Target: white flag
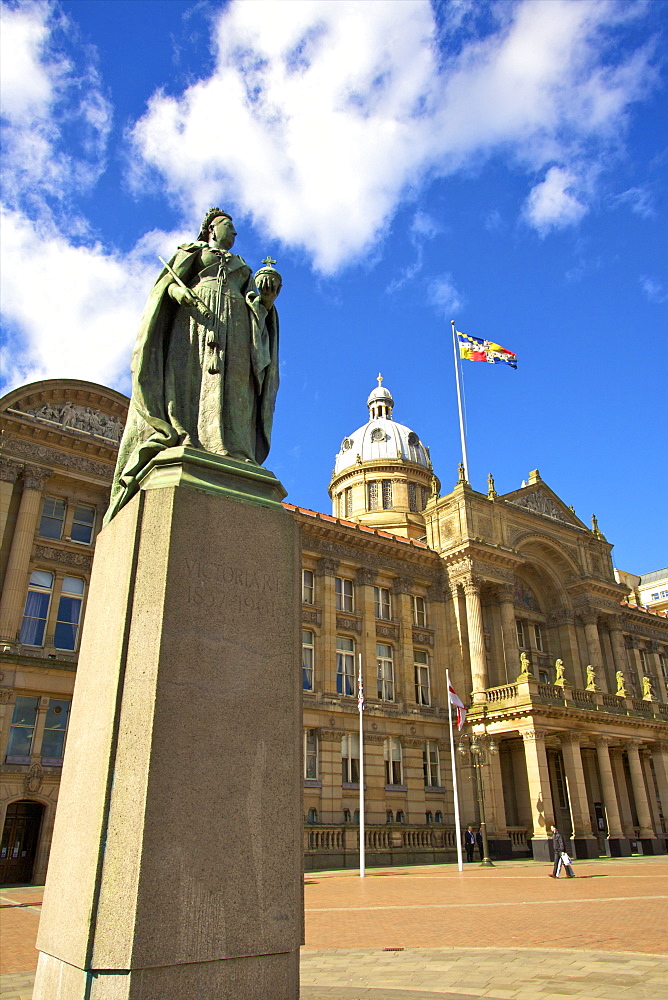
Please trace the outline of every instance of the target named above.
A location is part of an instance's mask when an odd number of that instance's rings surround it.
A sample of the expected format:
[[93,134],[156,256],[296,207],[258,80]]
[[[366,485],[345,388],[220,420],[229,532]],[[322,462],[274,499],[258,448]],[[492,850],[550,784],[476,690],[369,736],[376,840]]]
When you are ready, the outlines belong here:
[[360,713],[364,710],[365,705],[364,701],[363,680],[362,676],[361,665],[360,666],[360,670],[358,676],[358,709]]
[[457,712],[457,726],[458,730],[461,730],[466,720],[467,710],[463,703],[454,690],[451,684],[449,686],[449,699],[450,703],[456,706]]

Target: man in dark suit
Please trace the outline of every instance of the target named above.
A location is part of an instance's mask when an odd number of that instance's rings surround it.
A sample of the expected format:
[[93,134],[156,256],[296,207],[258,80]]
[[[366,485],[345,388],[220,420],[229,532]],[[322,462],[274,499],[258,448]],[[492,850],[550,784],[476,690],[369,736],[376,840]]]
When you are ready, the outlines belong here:
[[473,862],[473,858],[476,839],[471,825],[470,824],[465,832],[464,840],[467,858],[467,862]]

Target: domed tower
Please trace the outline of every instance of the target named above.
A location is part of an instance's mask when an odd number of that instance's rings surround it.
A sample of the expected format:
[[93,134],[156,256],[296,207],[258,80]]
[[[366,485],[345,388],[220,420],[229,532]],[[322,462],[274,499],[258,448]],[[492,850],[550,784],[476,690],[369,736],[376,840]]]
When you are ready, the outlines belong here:
[[408,538],[419,539],[425,535],[425,524],[422,512],[431,498],[438,495],[441,484],[433,472],[428,449],[411,429],[393,420],[394,401],[389,390],[382,385],[383,378],[379,374],[378,385],[368,397],[369,421],[344,439],[335,461],[335,467],[329,489],[334,516],[396,533]]

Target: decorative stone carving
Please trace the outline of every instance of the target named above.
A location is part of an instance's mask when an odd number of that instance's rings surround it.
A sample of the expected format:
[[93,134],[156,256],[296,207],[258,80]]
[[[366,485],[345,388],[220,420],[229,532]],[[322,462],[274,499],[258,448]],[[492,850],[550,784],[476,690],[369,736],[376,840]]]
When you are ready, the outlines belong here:
[[23,472],[23,478],[24,488],[37,490],[41,491],[47,481],[53,474],[52,470],[40,467],[29,465],[25,465]]
[[375,583],[376,574],[374,570],[366,567],[359,567],[355,574],[355,583],[360,586],[371,586]]
[[362,623],[359,619],[336,614],[336,627],[342,629],[356,632],[356,633],[361,634],[362,630]]
[[450,590],[441,582],[430,585],[427,595],[427,601],[434,602],[439,602],[443,603],[451,598]]
[[618,670],[615,675],[617,687],[616,696],[621,697],[627,697],[627,692],[625,682],[625,677],[623,671]]
[[478,534],[483,537],[491,537],[492,533],[492,520],[488,517],[480,516],[476,518],[476,523]]
[[[403,560],[395,559],[385,550],[379,553],[361,549],[354,546],[332,541],[309,533],[307,525],[303,535],[303,546],[305,550],[320,552],[325,556],[338,561],[343,559],[358,563],[362,558],[368,566],[376,566],[400,576],[406,573],[407,565],[405,556],[409,554],[414,557],[419,566],[418,572],[421,577],[434,580],[440,579],[439,559],[435,553],[412,549],[407,544]],[[388,546],[397,544],[396,542],[376,538],[377,542]]]
[[510,583],[514,583],[515,579],[515,575],[513,570],[493,563],[476,558],[472,563],[472,570],[479,575],[483,577],[491,577],[504,580]]
[[508,584],[497,585],[496,592],[497,600],[502,603],[505,602],[514,603],[515,589],[514,585],[508,583]]
[[562,659],[558,658],[555,662],[555,686],[563,687],[567,682],[565,676],[565,667]]
[[5,449],[10,452],[21,455],[33,460],[38,460],[69,468],[75,471],[100,477],[111,481],[113,474],[113,465],[96,461],[77,455],[64,452],[28,441],[17,439],[9,439],[4,445]]
[[30,767],[24,779],[24,786],[25,794],[35,794],[39,792],[42,786],[44,776],[44,772],[40,763],[35,762]]
[[404,748],[419,749],[423,749],[425,740],[421,739],[414,738],[408,737],[407,739],[405,736],[402,740],[402,745]]
[[571,625],[574,624],[574,614],[566,607],[562,606],[550,609],[546,612],[547,625],[549,627],[557,627],[561,625],[567,624]]
[[393,581],[392,588],[392,593],[396,595],[405,594],[411,595],[414,585],[412,579],[404,577],[398,577]]
[[585,625],[590,624],[596,625],[598,623],[599,613],[598,609],[587,606],[579,607],[577,613],[580,619]]
[[92,555],[84,553],[75,552],[44,545],[38,544],[33,548],[34,557],[38,559],[43,559],[57,562],[83,569],[90,569],[92,565]]
[[14,691],[12,688],[0,688],[0,704],[7,704],[11,701]]
[[0,481],[15,483],[23,469],[23,465],[4,458],[0,459]]
[[569,732],[565,732],[559,735],[559,739],[562,744],[571,744],[572,746],[580,748],[582,739],[579,733],[570,731]]
[[315,573],[316,577],[335,576],[338,569],[339,564],[338,560],[323,557],[318,560],[315,569]]
[[480,596],[483,581],[477,577],[466,577],[458,581],[460,582],[466,596]]
[[340,742],[342,738],[345,734],[343,730],[329,729],[318,729],[317,732],[319,741],[324,742]]
[[412,640],[414,644],[423,645],[428,645],[433,646],[434,640],[433,636],[431,633],[414,629],[412,633]]
[[90,407],[78,406],[68,401],[64,403],[50,403],[24,411],[38,419],[58,423],[66,429],[77,429],[96,436],[101,436],[118,443],[122,435],[124,424],[117,418]]
[[321,625],[321,615],[319,609],[307,608],[302,608],[301,617],[302,622],[318,625]]
[[642,679],[642,700],[651,702],[655,701],[655,698],[653,690],[653,679],[649,676],[645,675]]
[[566,523],[571,524],[572,521],[543,490],[538,490],[529,494],[510,501],[513,505],[525,508],[533,512],[539,513]]
[[523,681],[529,678],[534,678],[534,675],[531,669],[531,663],[528,655],[523,651],[520,656],[520,673],[516,681]]
[[596,683],[596,673],[594,668],[591,664],[586,666],[586,686],[585,690],[594,692],[599,691],[599,689]]
[[545,730],[535,728],[530,730],[522,730],[521,735],[523,742],[528,743],[532,742],[536,743],[545,741],[547,734]]
[[376,636],[392,639],[398,639],[398,628],[396,625],[384,624],[376,623]]
[[368,733],[364,735],[364,743],[374,745],[382,745],[385,740],[385,736],[380,734],[368,734]]

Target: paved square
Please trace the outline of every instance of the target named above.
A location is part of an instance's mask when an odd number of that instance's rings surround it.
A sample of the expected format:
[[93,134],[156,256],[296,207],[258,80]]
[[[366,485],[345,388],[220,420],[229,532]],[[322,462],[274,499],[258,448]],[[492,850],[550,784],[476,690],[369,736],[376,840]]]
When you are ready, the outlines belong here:
[[[472,864],[459,873],[454,865],[370,870],[363,881],[353,872],[308,873],[305,878],[306,944],[302,951],[302,1000],[461,1000],[484,996],[493,1000],[548,1000],[555,998],[586,1000],[668,1000],[668,857],[578,861],[576,880],[549,879],[550,866],[529,861],[500,863],[491,870]],[[34,947],[41,896],[39,887],[0,890],[1,1000],[30,1000],[37,955]]]

